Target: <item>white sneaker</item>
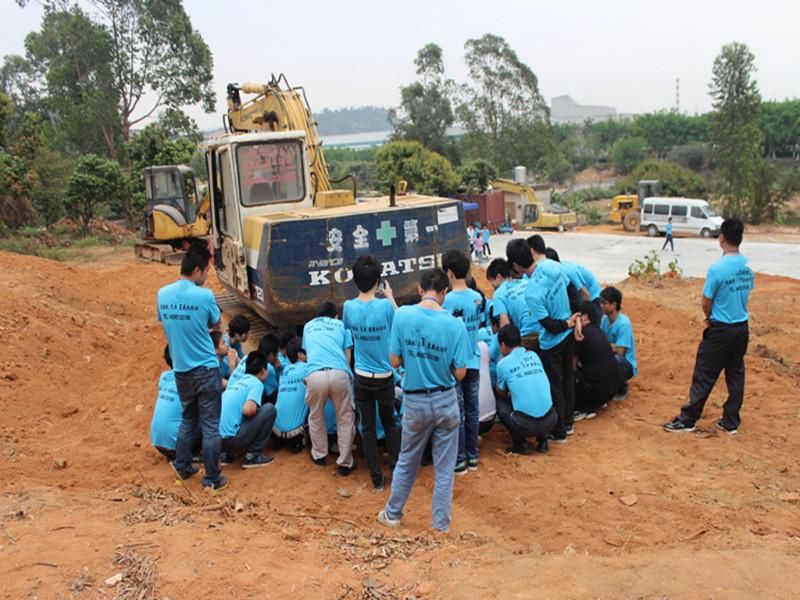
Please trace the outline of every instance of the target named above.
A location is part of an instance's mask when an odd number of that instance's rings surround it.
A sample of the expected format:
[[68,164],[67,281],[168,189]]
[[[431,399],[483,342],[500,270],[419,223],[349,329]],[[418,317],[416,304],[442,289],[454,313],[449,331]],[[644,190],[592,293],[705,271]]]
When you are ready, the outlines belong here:
[[582,420],[587,420],[596,417],[596,413],[592,412],[586,413],[578,411],[573,412],[573,419],[575,423]]
[[382,524],[388,527],[395,528],[399,528],[401,524],[401,519],[390,519],[387,514],[385,510],[381,510],[378,514],[378,521]]
[[627,392],[623,392],[615,394],[612,398],[613,401],[621,401],[625,400],[628,396],[628,392],[626,391]]

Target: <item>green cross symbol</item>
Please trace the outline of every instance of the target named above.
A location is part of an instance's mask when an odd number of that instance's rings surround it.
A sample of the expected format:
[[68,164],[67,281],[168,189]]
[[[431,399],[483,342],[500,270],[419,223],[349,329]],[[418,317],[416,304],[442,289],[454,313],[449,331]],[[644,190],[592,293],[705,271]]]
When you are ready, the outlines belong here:
[[389,221],[382,221],[380,228],[376,229],[376,237],[382,242],[383,246],[391,246],[393,239],[397,238],[396,228],[391,225]]

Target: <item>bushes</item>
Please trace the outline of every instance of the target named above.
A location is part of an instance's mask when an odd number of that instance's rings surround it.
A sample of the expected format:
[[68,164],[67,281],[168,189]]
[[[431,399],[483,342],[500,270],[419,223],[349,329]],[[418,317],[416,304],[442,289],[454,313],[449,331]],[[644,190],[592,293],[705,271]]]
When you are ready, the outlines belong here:
[[702,178],[689,169],[663,161],[655,160],[646,160],[637,166],[631,173],[629,177],[622,182],[620,188],[635,193],[638,181],[642,179],[657,179],[661,181],[662,192],[665,196],[678,197],[704,198],[707,192],[706,183]]
[[376,154],[378,184],[386,191],[400,179],[408,180],[409,190],[414,190],[421,194],[430,194],[446,196],[455,192],[462,180],[445,157],[426,149],[418,142],[405,141],[389,142],[380,148]]
[[92,220],[101,210],[118,199],[120,194],[124,193],[125,179],[117,162],[101,158],[93,154],[88,154],[79,159],[69,180],[66,196],[68,215],[80,220],[83,226],[84,230],[88,231]]
[[647,157],[647,152],[646,147],[647,143],[645,139],[640,137],[626,137],[617,141],[614,145],[611,151],[611,157],[614,163],[623,174],[628,174]]
[[707,146],[703,143],[698,142],[677,146],[672,149],[667,156],[667,160],[682,167],[691,169],[696,172],[701,170],[705,166],[707,159]]

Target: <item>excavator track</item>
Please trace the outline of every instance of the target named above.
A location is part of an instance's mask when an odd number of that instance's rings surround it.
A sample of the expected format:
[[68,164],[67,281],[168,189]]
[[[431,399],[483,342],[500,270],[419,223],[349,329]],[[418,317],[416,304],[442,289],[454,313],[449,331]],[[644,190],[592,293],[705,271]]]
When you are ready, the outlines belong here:
[[216,302],[229,321],[233,316],[242,315],[247,317],[251,324],[250,339],[255,343],[268,332],[276,333],[277,329],[266,321],[238,297],[234,294],[228,291],[223,291],[215,294]]

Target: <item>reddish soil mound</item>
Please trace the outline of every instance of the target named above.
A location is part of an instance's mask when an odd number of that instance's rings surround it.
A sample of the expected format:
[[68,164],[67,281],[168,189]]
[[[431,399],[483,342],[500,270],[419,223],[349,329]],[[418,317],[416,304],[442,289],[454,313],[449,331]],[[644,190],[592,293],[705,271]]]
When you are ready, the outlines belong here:
[[[666,434],[660,427],[685,400],[701,326],[698,306],[701,282],[672,280],[654,285],[624,284],[625,308],[636,328],[640,373],[628,399],[579,424],[568,445],[554,447],[546,457],[509,457],[502,454],[510,439],[500,426],[484,436],[480,470],[456,481],[452,533],[440,538],[428,532],[432,472],[424,468],[412,495],[402,530],[386,531],[374,521],[389,492],[372,493],[364,466],[344,480],[311,464],[307,456],[279,451],[272,466],[252,472],[228,466],[232,488],[214,497],[203,492],[197,479],[177,486],[167,465],[148,445],[148,430],[161,365],[162,332],[155,315],[155,290],[178,275],[175,267],[135,262],[125,251],[95,269],[0,253],[0,332],[4,344],[0,360],[0,593],[7,598],[95,597],[157,586],[159,594],[173,598],[297,597],[336,598],[487,597],[706,598],[796,597],[800,592],[800,483],[797,432],[800,355],[794,305],[800,294],[800,281],[758,276],[752,304],[752,338],[741,434],[732,438],[713,429],[725,393],[722,385],[714,392],[697,434]],[[104,582],[119,572],[125,575],[112,589]]]

